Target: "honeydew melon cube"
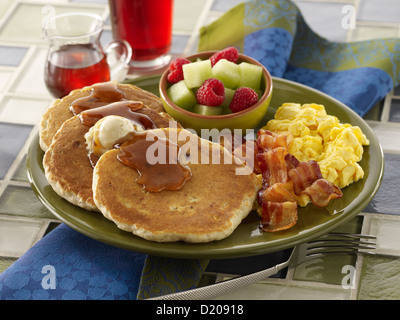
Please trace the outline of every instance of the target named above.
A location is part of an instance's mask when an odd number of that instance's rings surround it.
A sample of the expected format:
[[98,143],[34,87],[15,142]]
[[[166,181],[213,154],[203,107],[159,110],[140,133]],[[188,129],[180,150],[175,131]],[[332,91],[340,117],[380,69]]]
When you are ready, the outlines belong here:
[[189,89],[186,85],[184,80],[181,80],[170,87],[168,88],[167,93],[170,98],[175,104],[184,109],[189,109],[194,106],[197,102],[195,95],[192,90]]
[[261,82],[262,72],[262,68],[259,66],[245,62],[243,62],[238,65],[239,66],[240,74],[239,86],[242,87],[249,87],[256,90],[260,88]]
[[228,114],[232,114],[232,112],[229,107],[228,105],[227,107],[225,106],[223,107],[222,108],[222,115]]
[[260,89],[254,89],[257,94],[258,98],[258,100],[261,98],[264,92]]
[[225,86],[225,98],[221,105],[223,107],[229,107],[230,104],[234,95],[235,91],[234,89],[226,88]]
[[199,61],[194,62],[183,65],[182,67],[184,78],[186,85],[189,89],[199,87],[203,84],[206,79],[212,78],[212,71],[211,62],[208,58],[207,60]]
[[219,79],[224,85],[226,87],[231,89],[237,87],[239,83],[240,75],[239,65],[233,62],[229,61],[225,59],[221,59],[212,67],[213,77]]
[[218,115],[222,114],[222,109],[224,109],[220,106],[209,106],[200,104],[196,104],[193,109],[192,111],[198,114],[205,115]]

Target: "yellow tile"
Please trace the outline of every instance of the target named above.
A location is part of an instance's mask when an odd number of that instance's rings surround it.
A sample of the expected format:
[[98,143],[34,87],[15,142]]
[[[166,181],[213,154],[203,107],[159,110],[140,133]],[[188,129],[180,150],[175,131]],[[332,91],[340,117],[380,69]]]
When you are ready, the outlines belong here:
[[52,8],[51,12],[55,12],[57,14],[68,12],[77,12],[75,11],[96,13],[102,15],[105,9],[105,6],[100,7],[66,6],[48,6],[36,4],[20,3],[15,9],[11,16],[8,19],[4,26],[0,31],[0,41],[5,41],[25,43],[44,43],[47,41],[41,37],[42,29],[42,19],[50,12],[45,9],[47,8]]
[[174,5],[174,16],[173,31],[187,32],[189,33],[193,32],[200,16],[207,2],[206,0],[175,0]]
[[3,18],[8,9],[10,8],[12,3],[13,3],[13,0],[4,0],[0,1],[0,18]]
[[8,123],[17,123],[21,124],[34,125],[40,122],[40,118],[43,113],[50,105],[52,100],[48,99],[39,99],[11,97],[6,96],[1,102],[2,108],[0,111],[0,121]]
[[4,90],[11,80],[11,79],[13,75],[13,71],[11,70],[0,70],[0,92],[4,92]]
[[379,38],[386,38],[397,37],[398,33],[398,29],[397,26],[374,26],[358,25],[354,31],[353,30],[352,41],[356,41],[369,40]]
[[10,91],[21,94],[30,94],[46,96],[50,97],[50,94],[47,89],[45,85],[44,78],[44,72],[45,64],[47,56],[47,48],[36,48],[34,52],[30,55],[29,59],[29,63],[26,63],[19,77],[18,77],[10,88]]
[[36,239],[42,225],[42,222],[33,220],[28,220],[26,221],[18,219],[6,219],[0,218],[0,229],[2,236],[3,240],[0,245],[0,251],[1,255],[12,257],[18,257],[28,250],[33,244]]

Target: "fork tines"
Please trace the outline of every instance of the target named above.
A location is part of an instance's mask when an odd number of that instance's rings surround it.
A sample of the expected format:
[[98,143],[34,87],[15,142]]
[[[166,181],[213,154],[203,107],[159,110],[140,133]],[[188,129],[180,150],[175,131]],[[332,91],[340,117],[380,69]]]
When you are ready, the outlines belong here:
[[335,254],[358,254],[356,253],[372,254],[376,246],[376,236],[358,234],[336,233],[330,233],[323,236],[318,239],[310,241],[305,244],[305,251],[304,253],[308,258],[315,257],[315,255]]

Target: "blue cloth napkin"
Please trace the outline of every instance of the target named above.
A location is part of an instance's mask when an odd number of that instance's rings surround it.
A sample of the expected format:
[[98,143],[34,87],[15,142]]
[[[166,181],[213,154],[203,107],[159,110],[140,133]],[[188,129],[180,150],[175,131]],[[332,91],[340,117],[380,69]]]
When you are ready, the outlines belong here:
[[72,229],[65,224],[61,224],[37,243],[11,266],[0,274],[0,300],[124,300],[143,299],[196,287],[206,265],[201,260],[183,259],[171,259],[152,256],[110,246],[87,237]]

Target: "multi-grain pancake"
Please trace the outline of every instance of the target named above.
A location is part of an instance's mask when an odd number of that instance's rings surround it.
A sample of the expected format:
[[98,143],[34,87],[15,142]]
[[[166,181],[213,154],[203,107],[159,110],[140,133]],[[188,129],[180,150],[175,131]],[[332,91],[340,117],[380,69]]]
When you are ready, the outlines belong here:
[[121,101],[101,107],[84,111],[78,115],[72,117],[65,121],[55,135],[51,144],[45,154],[43,160],[43,164],[45,171],[45,175],[49,183],[56,192],[60,196],[72,203],[88,210],[97,210],[96,206],[93,200],[92,185],[93,168],[92,164],[96,161],[90,161],[85,135],[98,120],[108,115],[118,115],[134,119],[145,129],[149,129],[163,127],[167,127],[172,118],[162,113],[161,114],[145,106],[141,102],[125,101]]
[[[156,96],[136,86],[128,84],[122,84],[114,82],[108,82],[96,84],[72,91],[70,94],[60,99],[55,100],[53,104],[46,110],[41,119],[40,126],[39,142],[42,150],[46,151],[50,145],[54,136],[63,123],[74,115],[70,108],[72,104],[80,99],[90,99],[92,104],[99,106],[114,102],[121,100],[130,100],[141,101],[148,107],[157,112],[162,112],[164,109],[161,100]],[[101,100],[96,102],[96,97],[97,91],[102,91],[103,96]]]
[[[196,243],[223,239],[230,235],[251,210],[259,185],[255,175],[238,175],[237,170],[245,165],[221,145],[201,138],[185,129],[166,128],[151,130],[141,134],[142,138],[136,138],[134,143],[123,144],[120,149],[111,150],[103,154],[96,164],[93,174],[93,194],[95,203],[104,216],[114,222],[119,228],[149,240],[160,242],[182,241]],[[148,141],[168,141],[173,137],[179,137],[173,140],[180,147],[177,156],[179,160],[165,165],[159,164],[147,157],[153,154],[150,150],[152,144],[147,144],[147,152],[143,147],[148,138],[143,135],[152,133],[153,138]],[[181,139],[182,135],[187,139]]]

